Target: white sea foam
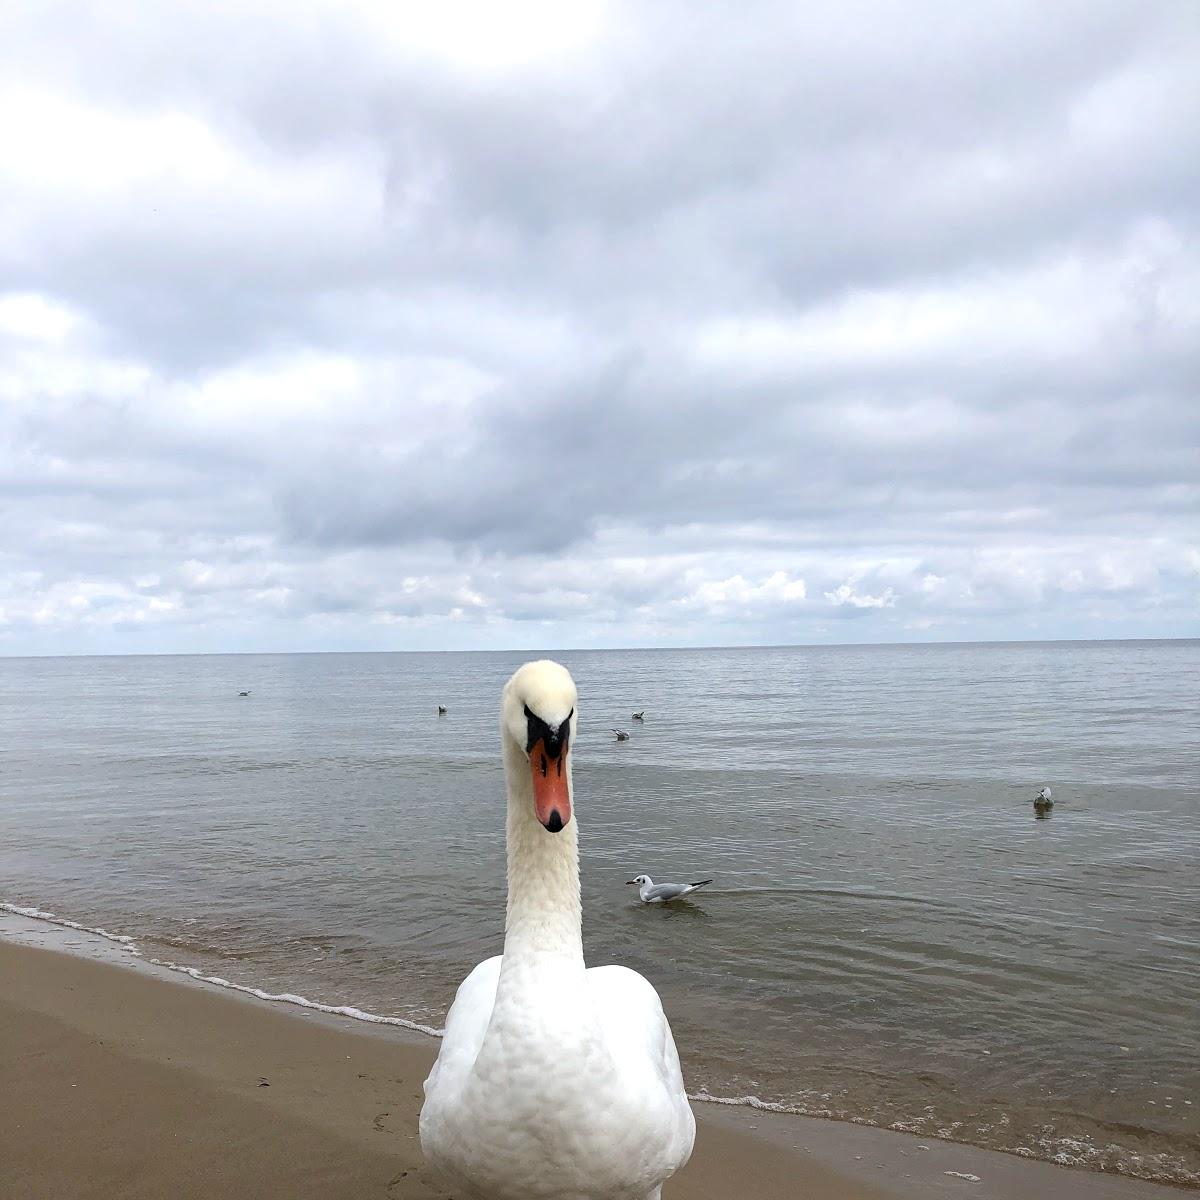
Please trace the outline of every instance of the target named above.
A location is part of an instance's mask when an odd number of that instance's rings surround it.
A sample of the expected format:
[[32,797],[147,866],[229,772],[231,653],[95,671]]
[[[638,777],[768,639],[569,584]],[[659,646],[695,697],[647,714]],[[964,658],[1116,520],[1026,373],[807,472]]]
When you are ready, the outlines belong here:
[[[785,1103],[764,1100],[754,1095],[735,1097],[716,1096],[706,1091],[688,1094],[688,1099],[694,1102],[741,1107],[747,1107],[758,1110],[795,1115],[828,1118],[838,1117],[834,1110],[823,1104]],[[827,1100],[828,1096],[822,1095],[820,1100]],[[855,1121],[851,1123],[865,1123]]]
[[148,957],[137,947],[133,936],[113,933],[103,928],[89,926],[38,908],[0,902],[0,910],[98,936],[118,944],[123,951],[141,958],[147,963],[189,976],[197,981],[250,995],[268,1002],[283,1003],[374,1024],[397,1026],[440,1038],[444,1030],[404,1018],[372,1013],[353,1006],[328,1005],[294,993],[274,993],[205,973],[197,968],[154,957]]
[[217,976],[207,975],[196,968],[157,958],[148,958],[148,962],[186,975],[198,981],[247,994],[269,1002],[290,1004],[303,1008],[346,1017],[368,1023],[401,1027],[436,1037],[442,1037],[444,1030],[403,1018],[372,1013],[353,1006],[337,1006],[329,1005],[292,993],[270,993],[255,987],[239,984]]
[[0,911],[6,911],[14,914],[55,924],[64,927],[96,935],[124,946],[132,946],[135,940],[132,936],[115,934],[100,927],[91,927],[40,909],[32,907],[20,906],[5,902],[0,902]]

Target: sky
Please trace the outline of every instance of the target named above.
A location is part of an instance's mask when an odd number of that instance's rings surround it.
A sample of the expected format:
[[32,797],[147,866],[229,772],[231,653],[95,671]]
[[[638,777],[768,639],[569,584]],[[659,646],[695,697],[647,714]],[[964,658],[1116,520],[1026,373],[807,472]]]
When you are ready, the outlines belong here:
[[0,3],[0,654],[523,648],[1200,636],[1200,7],[1192,0],[1069,0],[683,3],[221,0],[90,5]]

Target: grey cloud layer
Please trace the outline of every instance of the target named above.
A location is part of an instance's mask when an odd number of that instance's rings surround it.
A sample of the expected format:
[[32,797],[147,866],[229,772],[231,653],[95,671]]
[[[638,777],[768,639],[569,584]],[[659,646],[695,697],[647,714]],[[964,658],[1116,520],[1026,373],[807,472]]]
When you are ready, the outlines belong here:
[[597,32],[519,64],[477,61],[445,32],[407,36],[395,10],[357,6],[148,6],[120,28],[68,5],[9,10],[0,20],[7,61],[0,104],[0,495],[8,534],[0,550],[0,646],[2,650],[736,641],[946,636],[1169,635],[1196,633],[1200,340],[1199,21],[1191,4],[843,5],[835,15],[796,17],[794,6],[601,8]]

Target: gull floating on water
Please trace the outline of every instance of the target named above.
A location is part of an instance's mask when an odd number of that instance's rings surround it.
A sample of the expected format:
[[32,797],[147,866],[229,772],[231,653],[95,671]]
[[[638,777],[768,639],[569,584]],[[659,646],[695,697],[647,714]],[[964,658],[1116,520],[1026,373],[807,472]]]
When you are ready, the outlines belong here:
[[447,713],[447,706],[439,704],[437,707],[438,714],[443,715]]
[[644,903],[662,903],[678,899],[701,887],[713,882],[712,878],[691,883],[655,883],[648,875],[642,874],[626,882],[629,884],[638,886],[640,900]]
[[633,720],[642,721],[644,718],[644,710],[640,710],[642,711],[635,712],[631,714]]
[[616,728],[612,728],[617,740],[620,741],[629,740],[629,733]]
[[250,690],[246,690],[244,691],[239,691],[238,695],[241,697],[246,697],[250,695]]
[[1038,793],[1033,802],[1036,810],[1043,811],[1053,806],[1052,792],[1049,787],[1043,787]]

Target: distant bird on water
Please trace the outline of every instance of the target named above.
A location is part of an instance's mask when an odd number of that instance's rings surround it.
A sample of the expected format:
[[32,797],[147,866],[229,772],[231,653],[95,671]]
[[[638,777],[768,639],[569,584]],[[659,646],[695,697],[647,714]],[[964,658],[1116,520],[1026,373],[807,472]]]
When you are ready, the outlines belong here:
[[446,706],[439,704],[437,707],[438,715],[445,715],[448,710]]
[[676,883],[655,883],[648,875],[642,874],[628,881],[627,884],[639,886],[639,899],[644,903],[664,903],[678,899],[714,881],[709,879],[686,884]]
[[629,740],[630,736],[628,732],[616,728],[612,728],[612,732],[616,735],[616,740],[621,741]]
[[632,719],[638,721],[643,721],[644,717],[644,713],[645,709],[637,712],[632,713]]
[[251,694],[250,690],[238,691],[239,697],[246,697]]
[[1048,787],[1043,787],[1038,793],[1033,802],[1035,810],[1039,812],[1044,812],[1053,807],[1052,790]]

